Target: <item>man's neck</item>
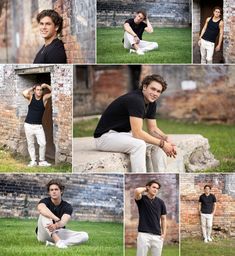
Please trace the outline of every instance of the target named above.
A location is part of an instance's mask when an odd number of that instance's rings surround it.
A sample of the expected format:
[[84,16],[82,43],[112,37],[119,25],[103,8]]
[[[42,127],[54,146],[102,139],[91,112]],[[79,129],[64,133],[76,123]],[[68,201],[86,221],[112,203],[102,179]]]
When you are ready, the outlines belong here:
[[52,199],[51,197],[51,201],[52,201],[54,205],[59,205],[61,203],[62,199],[60,198],[56,199]]
[[215,23],[216,22],[221,19],[219,18],[221,17],[214,17],[214,15],[212,19]]
[[147,197],[152,200],[153,199],[157,196],[154,195],[150,195],[152,194],[147,193]]
[[206,196],[209,196],[211,194],[209,193],[205,193]]
[[47,39],[45,39],[45,46],[46,46],[52,43],[52,42],[56,37],[57,39],[57,35],[55,35]]
[[43,96],[37,96],[35,93],[35,96],[36,100],[40,100]]

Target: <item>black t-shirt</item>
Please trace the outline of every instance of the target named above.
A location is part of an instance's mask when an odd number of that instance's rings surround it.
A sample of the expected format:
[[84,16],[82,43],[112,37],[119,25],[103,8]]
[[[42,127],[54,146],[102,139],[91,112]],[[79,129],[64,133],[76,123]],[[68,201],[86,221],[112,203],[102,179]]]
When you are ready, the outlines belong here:
[[205,32],[202,37],[205,40],[215,43],[217,37],[220,31],[219,26],[219,22],[220,24],[221,19],[220,19],[216,22],[213,21],[213,17],[211,17],[208,23],[207,28]]
[[28,106],[28,112],[26,117],[25,122],[31,124],[42,124],[42,120],[45,109],[45,107],[43,101],[43,95],[38,101],[35,97],[35,94],[33,94],[32,97],[30,104]]
[[110,104],[104,112],[101,117],[94,133],[94,137],[97,138],[101,136],[111,130],[119,132],[130,132],[131,128],[130,123],[130,119],[129,121],[130,116],[134,117],[138,117],[143,119],[147,118],[148,119],[156,119],[156,108],[157,104],[156,102],[150,103],[146,105],[144,101],[144,97],[141,90],[136,90],[119,97]]
[[56,37],[50,44],[46,46],[45,45],[40,49],[35,58],[33,63],[67,63],[65,51],[63,42],[57,38]]
[[148,196],[144,194],[140,200],[135,200],[138,207],[139,215],[139,219],[138,232],[150,233],[153,234],[157,235],[161,235],[161,230],[160,221],[161,215],[166,215],[167,213],[165,204],[163,200],[157,197],[153,199],[148,198]]
[[125,23],[128,23],[132,29],[137,35],[140,40],[142,40],[142,36],[145,29],[146,26],[147,28],[147,24],[143,22],[142,22],[138,24],[135,23],[133,18],[126,20]]
[[210,214],[212,213],[214,204],[216,202],[216,198],[213,194],[209,194],[207,197],[205,193],[203,194],[199,197],[199,202],[201,202],[201,213]]

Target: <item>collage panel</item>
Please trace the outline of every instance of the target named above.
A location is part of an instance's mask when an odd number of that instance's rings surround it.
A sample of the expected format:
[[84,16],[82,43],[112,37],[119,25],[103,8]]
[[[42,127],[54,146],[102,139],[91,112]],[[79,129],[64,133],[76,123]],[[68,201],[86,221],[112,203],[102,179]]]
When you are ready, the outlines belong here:
[[17,0],[2,0],[0,4],[0,22],[1,26],[0,31],[0,63],[31,63],[42,64],[49,63],[53,64],[66,63],[96,63],[96,40],[95,36],[96,16],[96,0],[41,0],[29,0],[25,1]]
[[73,80],[72,82],[73,68],[69,65],[64,66],[58,65],[28,65],[0,65],[0,94],[2,99],[0,105],[2,115],[0,116],[1,130],[1,135],[0,139],[1,147],[1,157],[0,161],[1,167],[1,172],[71,172],[72,166],[72,96]]
[[179,174],[125,174],[125,244],[125,256],[156,255],[179,255]]
[[101,256],[110,255],[123,255],[123,175],[117,174],[89,174],[85,175],[77,174],[0,174],[0,219],[1,225],[0,246],[2,255],[47,255],[51,254],[56,255],[97,255]]
[[149,63],[155,64],[164,63],[192,63],[191,53],[192,43],[191,25],[192,21],[192,15],[191,11],[192,5],[191,1],[186,0],[176,1],[167,1],[161,0],[155,1],[141,0],[137,1],[133,0],[124,1],[120,0],[111,1],[105,0],[97,0],[97,63],[103,64],[105,63],[116,64],[121,63],[125,64],[136,63],[140,64]]
[[181,256],[206,255],[211,255],[218,256],[222,255],[227,256],[232,256],[234,253],[235,238],[234,240],[235,202],[235,174],[213,174],[182,174],[180,177],[180,218],[181,222],[180,226],[181,234]]

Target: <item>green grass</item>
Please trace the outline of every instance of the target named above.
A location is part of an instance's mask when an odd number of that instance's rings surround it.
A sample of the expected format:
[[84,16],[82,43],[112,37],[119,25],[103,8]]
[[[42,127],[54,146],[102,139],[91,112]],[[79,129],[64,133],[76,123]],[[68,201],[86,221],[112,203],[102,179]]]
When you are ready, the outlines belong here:
[[[235,152],[234,148],[235,142],[235,125],[213,124],[200,123],[196,124],[179,121],[168,120],[158,119],[158,127],[166,133],[171,134],[200,134],[207,138],[208,138],[211,149],[211,151],[214,155],[216,159],[220,160],[220,166],[218,167],[207,170],[203,170],[203,172],[235,172]],[[98,121],[97,117],[96,119],[93,119],[79,122],[74,124],[74,137],[79,137],[92,136]]]
[[143,40],[150,41],[155,41],[159,44],[159,49],[145,53],[145,55],[141,56],[134,54],[129,54],[129,50],[123,48],[122,40],[124,32],[122,28],[97,28],[97,63],[162,63],[191,63],[191,28],[155,28],[153,33],[149,35],[146,31],[143,35]]
[[71,172],[72,168],[72,164],[67,164],[53,165],[49,167],[38,167],[40,166],[32,167],[27,167],[27,166],[29,162],[29,158],[24,157],[19,154],[13,153],[7,150],[0,148],[0,172],[31,172],[29,173],[38,172],[36,173],[42,172],[46,173],[45,172],[49,173],[54,172]]
[[89,236],[89,241],[78,246],[72,246],[65,250],[58,249],[54,247],[45,247],[45,244],[38,242],[35,235],[36,220],[16,219],[12,219],[0,218],[0,224],[1,228],[0,237],[0,255],[8,256],[12,255],[13,256],[46,256],[51,255],[55,256],[68,255],[72,256],[76,255],[81,256],[89,256],[93,255],[100,256],[123,256],[123,225],[118,223],[81,222],[71,221],[66,227],[73,230],[79,230],[88,232]]
[[[179,245],[164,245],[163,248],[162,252],[162,256],[178,256],[179,254]],[[136,248],[126,248],[125,251],[125,256],[135,256],[136,254]],[[151,254],[149,251],[148,255],[150,256]]]
[[193,238],[189,238],[191,239],[182,239],[181,242],[181,256],[230,256],[235,255],[235,239],[223,239],[221,240],[217,239],[210,243],[205,244],[202,240],[200,240]]

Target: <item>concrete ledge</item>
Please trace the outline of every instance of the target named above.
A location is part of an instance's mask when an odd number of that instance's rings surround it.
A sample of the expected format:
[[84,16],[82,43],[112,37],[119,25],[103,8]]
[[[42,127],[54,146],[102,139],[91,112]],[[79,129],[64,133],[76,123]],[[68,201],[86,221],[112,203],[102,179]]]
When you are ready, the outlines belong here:
[[[74,138],[73,143],[73,172],[85,173],[94,172],[119,172],[121,173],[130,171],[130,163],[128,154],[108,152],[103,152],[95,150],[95,143],[93,137],[85,137],[83,138]],[[178,149],[177,151],[178,153],[176,159],[168,158],[168,166],[166,172],[174,173],[191,172],[198,171],[218,166],[219,165],[219,161],[215,159],[211,152],[209,150],[210,147],[207,139],[200,135],[188,134],[184,135],[170,135],[176,144]],[[149,160],[149,152],[147,152],[147,167],[149,172],[152,172],[152,168],[151,164]]]

